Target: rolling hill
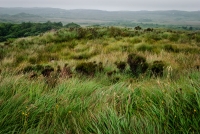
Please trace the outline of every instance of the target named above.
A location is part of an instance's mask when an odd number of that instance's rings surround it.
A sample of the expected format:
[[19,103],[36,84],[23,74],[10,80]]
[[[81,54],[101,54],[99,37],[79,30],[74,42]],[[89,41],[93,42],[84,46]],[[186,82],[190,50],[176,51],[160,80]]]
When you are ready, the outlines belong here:
[[[15,22],[15,19],[11,20],[11,16],[22,15],[19,20],[19,21],[24,22],[22,21],[40,22],[48,20],[53,21],[60,21],[64,23],[74,22],[83,24],[87,23],[88,24],[100,24],[114,22],[145,23],[150,23],[168,25],[183,25],[200,26],[200,11],[194,11],[190,12],[186,11],[179,11],[175,10],[165,11],[113,11],[91,10],[80,9],[72,10],[67,10],[55,8],[2,8],[1,6],[0,11],[0,16],[1,20],[0,21],[11,21]],[[28,16],[26,15],[29,14]]]

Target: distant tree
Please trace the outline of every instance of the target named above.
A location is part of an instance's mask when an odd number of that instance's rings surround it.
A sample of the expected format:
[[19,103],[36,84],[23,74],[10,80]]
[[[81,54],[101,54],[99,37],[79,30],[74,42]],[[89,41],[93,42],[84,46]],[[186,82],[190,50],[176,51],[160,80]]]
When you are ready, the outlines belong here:
[[23,22],[22,24],[21,22],[21,28],[24,29],[30,28],[32,25],[33,24],[29,22],[25,23],[27,22]]
[[133,29],[137,30],[141,30],[142,28],[139,26],[137,26]]
[[148,28],[143,31],[152,32],[153,30],[153,28]]
[[193,27],[189,27],[189,30],[193,30]]
[[24,22],[20,24],[3,23],[0,23],[0,42],[8,40],[10,38],[14,38],[30,36],[37,35],[41,33],[43,33],[52,29],[58,29],[63,27],[63,24],[60,22],[51,22],[49,21],[45,23],[38,23]]
[[187,27],[186,26],[182,26],[182,29],[187,29]]
[[80,28],[81,26],[77,24],[72,22],[73,23],[69,23],[63,27],[70,28]]
[[54,24],[53,22],[54,26],[59,27],[63,27],[63,26],[62,22],[56,22],[58,23],[54,22]]

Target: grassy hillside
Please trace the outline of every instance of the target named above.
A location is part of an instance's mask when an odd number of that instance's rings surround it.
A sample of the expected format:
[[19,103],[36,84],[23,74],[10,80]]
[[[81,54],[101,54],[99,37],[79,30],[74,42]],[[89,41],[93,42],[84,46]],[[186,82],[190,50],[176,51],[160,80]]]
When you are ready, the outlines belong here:
[[87,133],[175,133],[199,133],[200,115],[200,54],[200,32],[169,30],[171,29],[141,29],[137,27],[134,29],[110,27],[99,27],[95,28],[73,28],[56,30],[37,36],[27,37],[0,43],[0,107],[1,111],[0,118],[0,133]]

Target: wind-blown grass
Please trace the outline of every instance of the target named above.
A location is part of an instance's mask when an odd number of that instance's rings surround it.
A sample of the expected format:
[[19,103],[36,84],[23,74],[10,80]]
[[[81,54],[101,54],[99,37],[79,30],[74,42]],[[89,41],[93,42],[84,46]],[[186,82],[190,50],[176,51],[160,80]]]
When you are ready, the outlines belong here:
[[190,72],[176,81],[172,81],[169,79],[153,79],[145,78],[137,82],[133,80],[130,82],[125,78],[116,83],[104,84],[106,77],[98,78],[98,77],[82,79],[78,78],[73,78],[69,80],[63,80],[56,88],[48,89],[45,84],[40,82],[42,80],[31,81],[27,80],[25,76],[20,76],[12,77],[12,75],[7,76],[1,81],[0,88],[0,107],[1,111],[0,118],[0,132],[3,133],[199,133],[200,113],[200,87],[199,83],[200,77],[199,72]]

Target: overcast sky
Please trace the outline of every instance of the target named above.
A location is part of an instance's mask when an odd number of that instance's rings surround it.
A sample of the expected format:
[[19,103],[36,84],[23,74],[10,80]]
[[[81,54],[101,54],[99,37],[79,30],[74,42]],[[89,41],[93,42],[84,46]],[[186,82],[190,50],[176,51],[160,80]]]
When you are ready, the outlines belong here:
[[126,11],[131,10],[129,11],[146,10],[180,10],[195,11],[200,10],[200,0],[0,0],[0,7],[50,7],[66,9],[95,9],[111,11],[125,10]]

